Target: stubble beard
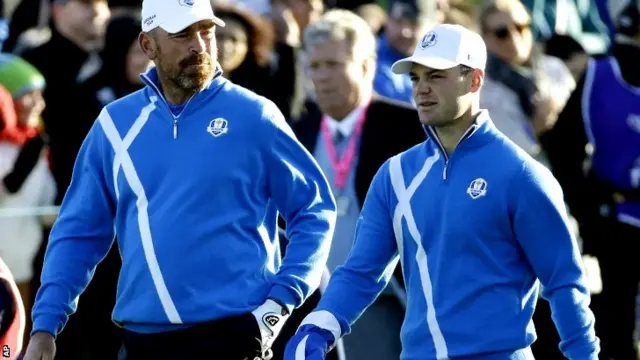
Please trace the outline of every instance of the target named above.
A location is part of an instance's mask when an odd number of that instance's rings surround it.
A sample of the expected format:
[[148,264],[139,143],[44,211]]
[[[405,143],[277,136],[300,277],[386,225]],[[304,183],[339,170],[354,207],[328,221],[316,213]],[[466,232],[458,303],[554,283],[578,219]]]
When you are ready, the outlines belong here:
[[[158,66],[164,75],[165,79],[172,83],[175,87],[186,93],[194,93],[203,89],[212,79],[215,71],[215,65],[217,61],[217,55],[211,56],[205,53],[183,60],[180,64],[173,66],[164,66],[163,62]],[[197,65],[198,72],[192,73],[187,73],[186,69],[192,65]]]

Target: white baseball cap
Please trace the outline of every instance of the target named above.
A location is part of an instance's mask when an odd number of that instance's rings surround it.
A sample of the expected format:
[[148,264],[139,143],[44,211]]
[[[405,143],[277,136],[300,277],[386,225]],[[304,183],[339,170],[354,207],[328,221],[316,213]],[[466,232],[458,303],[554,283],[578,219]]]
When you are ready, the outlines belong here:
[[399,60],[392,65],[392,71],[397,74],[401,74],[410,72],[413,64],[419,64],[431,68],[441,70],[449,69],[459,65],[464,65],[474,69],[479,69],[484,71],[487,59],[487,52],[485,43],[480,35],[460,25],[446,24],[439,24],[434,27],[422,37],[420,42],[418,43],[412,56]]
[[218,26],[222,27],[225,25],[223,21],[214,15],[210,0],[143,0],[141,16],[142,18],[141,26],[143,32],[149,32],[157,27],[161,28],[169,33],[177,33],[197,22],[204,20],[211,20]]

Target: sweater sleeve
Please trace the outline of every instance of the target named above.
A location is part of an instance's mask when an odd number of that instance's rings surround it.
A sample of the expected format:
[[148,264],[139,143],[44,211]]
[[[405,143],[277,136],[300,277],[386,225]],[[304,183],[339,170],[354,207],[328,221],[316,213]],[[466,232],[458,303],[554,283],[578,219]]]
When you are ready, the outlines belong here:
[[589,308],[590,294],[586,286],[585,274],[577,242],[572,234],[560,186],[549,170],[539,163],[523,164],[522,169],[510,189],[509,195],[512,206],[511,212],[515,236],[533,270],[543,286],[543,297],[549,301],[552,311],[552,317],[561,339],[560,349],[569,360],[596,360],[599,349],[599,341],[595,334],[594,325],[594,316]]
[[75,312],[78,298],[90,281],[97,265],[106,255],[114,240],[114,226],[115,204],[109,193],[103,169],[102,146],[106,137],[97,121],[90,131],[81,148],[76,161],[70,186],[63,200],[58,218],[53,226],[46,251],[44,264],[41,277],[41,286],[37,294],[32,316],[33,320],[32,334],[39,331],[48,332],[55,336],[61,331],[71,314]]
[[336,220],[336,204],[327,180],[316,161],[297,139],[281,113],[273,103],[268,101],[265,106],[264,115],[269,127],[270,146],[265,150],[268,191],[278,210],[286,222],[286,234],[289,241],[286,254],[279,270],[269,296],[291,309],[300,306],[303,302],[319,285],[327,260]]

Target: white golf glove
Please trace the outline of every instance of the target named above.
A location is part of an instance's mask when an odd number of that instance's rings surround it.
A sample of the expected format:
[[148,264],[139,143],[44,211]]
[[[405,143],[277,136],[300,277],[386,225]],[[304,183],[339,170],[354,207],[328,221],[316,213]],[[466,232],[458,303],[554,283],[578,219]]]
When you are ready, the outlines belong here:
[[253,316],[255,317],[259,327],[261,335],[263,352],[271,348],[274,342],[290,315],[287,309],[271,299],[267,299],[265,303],[252,312]]

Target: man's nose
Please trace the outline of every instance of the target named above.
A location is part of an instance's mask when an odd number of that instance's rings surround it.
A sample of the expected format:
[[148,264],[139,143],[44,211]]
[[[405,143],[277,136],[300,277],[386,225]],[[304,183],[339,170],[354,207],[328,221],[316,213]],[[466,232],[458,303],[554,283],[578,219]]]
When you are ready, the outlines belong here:
[[415,90],[416,94],[429,94],[432,90],[430,81],[427,79],[421,79],[415,83]]
[[207,46],[205,40],[205,39],[198,33],[192,37],[192,40],[190,46],[190,51],[197,54],[203,53],[206,49]]

